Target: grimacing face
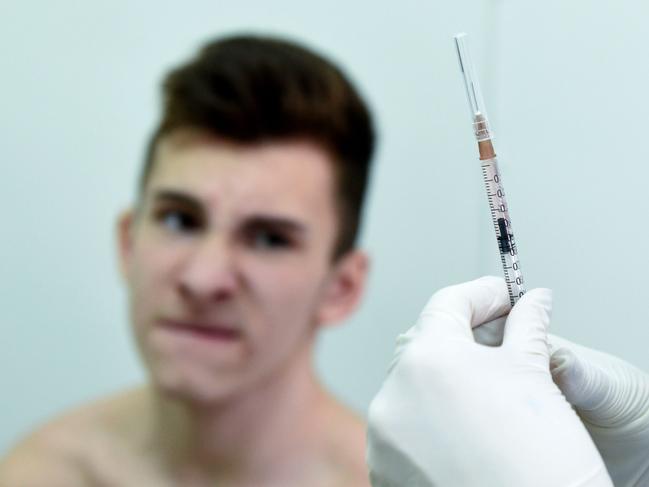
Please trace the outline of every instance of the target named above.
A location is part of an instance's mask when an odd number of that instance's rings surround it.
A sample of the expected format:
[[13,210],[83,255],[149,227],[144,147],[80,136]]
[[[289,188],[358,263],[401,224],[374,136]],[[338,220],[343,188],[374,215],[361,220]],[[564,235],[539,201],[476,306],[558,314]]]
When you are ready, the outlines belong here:
[[362,291],[368,260],[361,251],[353,251],[334,263],[330,260],[338,229],[333,186],[333,172],[328,153],[313,143],[302,140],[278,141],[252,145],[239,144],[194,131],[177,131],[158,142],[155,164],[137,210],[123,214],[118,225],[122,271],[129,291],[131,319],[138,346],[154,384],[165,393],[200,403],[218,402],[254,386],[289,366],[304,366],[304,358],[309,356],[315,332],[320,325],[345,318],[356,306]]

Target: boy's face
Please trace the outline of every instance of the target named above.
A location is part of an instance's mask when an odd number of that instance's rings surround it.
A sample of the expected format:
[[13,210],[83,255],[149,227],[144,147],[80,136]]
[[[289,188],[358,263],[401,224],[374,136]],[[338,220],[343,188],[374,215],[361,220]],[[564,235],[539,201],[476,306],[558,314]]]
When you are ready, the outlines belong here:
[[131,317],[137,342],[155,384],[167,393],[202,403],[217,402],[271,377],[276,371],[309,357],[314,332],[320,324],[342,318],[354,309],[361,292],[366,270],[366,257],[355,251],[332,264],[331,255],[338,229],[332,166],[328,154],[313,143],[295,140],[244,146],[196,132],[183,131],[164,138],[158,144],[155,163],[136,214],[126,213],[120,221],[120,254],[130,296]]

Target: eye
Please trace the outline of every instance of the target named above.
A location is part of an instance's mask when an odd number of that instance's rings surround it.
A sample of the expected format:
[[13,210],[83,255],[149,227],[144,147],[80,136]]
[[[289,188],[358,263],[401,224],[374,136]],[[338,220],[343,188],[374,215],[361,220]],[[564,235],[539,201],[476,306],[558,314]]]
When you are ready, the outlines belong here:
[[195,232],[200,229],[201,223],[199,219],[193,213],[177,208],[160,208],[155,213],[155,218],[156,222],[169,231],[173,233],[190,233]]
[[277,250],[287,248],[291,246],[291,240],[283,234],[279,232],[267,229],[257,229],[252,231],[250,237],[250,243],[252,247],[258,250]]

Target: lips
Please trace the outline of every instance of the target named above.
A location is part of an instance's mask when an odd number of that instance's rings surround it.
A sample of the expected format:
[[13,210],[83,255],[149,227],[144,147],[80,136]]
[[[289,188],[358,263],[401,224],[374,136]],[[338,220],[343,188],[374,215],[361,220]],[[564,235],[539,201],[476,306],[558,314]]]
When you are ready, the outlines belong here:
[[219,341],[234,341],[240,339],[242,335],[241,330],[231,325],[227,324],[208,322],[201,322],[181,320],[163,319],[158,322],[162,327],[174,332],[183,333],[205,339]]

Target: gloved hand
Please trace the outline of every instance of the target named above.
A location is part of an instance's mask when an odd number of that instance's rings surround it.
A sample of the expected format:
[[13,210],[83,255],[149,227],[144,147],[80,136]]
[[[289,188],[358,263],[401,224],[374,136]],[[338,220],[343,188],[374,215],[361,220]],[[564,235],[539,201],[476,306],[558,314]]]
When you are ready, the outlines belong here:
[[552,353],[550,365],[553,378],[568,400],[576,409],[602,456],[615,486],[619,487],[636,486],[649,486],[649,375],[624,361],[613,356],[581,346],[555,336],[550,336],[550,346]]
[[[596,445],[616,487],[634,486],[639,487],[649,487],[649,375],[616,357],[581,346],[556,336],[548,334],[551,356],[550,365],[553,378],[569,402],[573,405]],[[473,333],[477,342],[495,347],[503,342],[504,318],[500,318],[473,329]]]
[[506,314],[510,309],[506,287],[502,279],[489,277],[441,290],[430,299],[415,326],[399,338],[393,362],[385,382],[370,406],[367,457],[373,487],[475,486],[486,487],[543,487],[612,486],[600,456],[580,420],[552,380],[550,373],[546,330],[551,308],[551,291],[541,289],[528,292],[508,314],[502,347],[489,347],[476,343],[471,332],[472,327]]

